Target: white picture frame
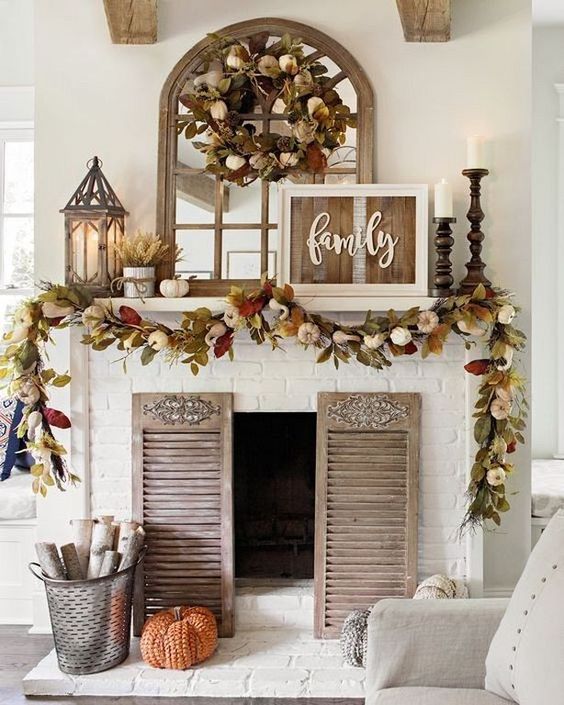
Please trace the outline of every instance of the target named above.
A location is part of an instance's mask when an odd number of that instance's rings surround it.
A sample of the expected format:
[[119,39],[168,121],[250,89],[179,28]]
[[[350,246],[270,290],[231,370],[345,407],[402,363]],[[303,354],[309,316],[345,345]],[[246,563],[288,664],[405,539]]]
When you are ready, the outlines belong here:
[[[279,269],[278,282],[291,284],[297,296],[306,297],[322,297],[354,299],[356,297],[428,297],[428,184],[321,184],[319,185],[281,185],[279,191],[279,227],[278,231],[279,253]],[[415,197],[415,272],[414,281],[409,283],[303,283],[292,281],[290,264],[291,260],[292,234],[291,230],[292,198],[315,197],[348,197]]]

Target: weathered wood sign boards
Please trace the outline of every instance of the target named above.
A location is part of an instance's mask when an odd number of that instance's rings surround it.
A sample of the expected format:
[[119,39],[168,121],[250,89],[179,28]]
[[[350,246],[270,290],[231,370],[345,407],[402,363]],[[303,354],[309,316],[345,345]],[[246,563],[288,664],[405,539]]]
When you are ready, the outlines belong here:
[[298,295],[355,296],[379,295],[388,296],[427,295],[427,185],[302,185],[281,187],[280,252],[281,271],[280,280],[290,282]]

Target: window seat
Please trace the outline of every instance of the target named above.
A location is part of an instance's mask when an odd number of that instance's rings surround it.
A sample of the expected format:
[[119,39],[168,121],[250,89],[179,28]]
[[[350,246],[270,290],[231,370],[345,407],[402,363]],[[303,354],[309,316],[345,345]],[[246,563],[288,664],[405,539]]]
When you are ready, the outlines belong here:
[[32,479],[29,472],[24,472],[15,468],[10,478],[0,483],[0,521],[36,519],[36,498],[32,491]]

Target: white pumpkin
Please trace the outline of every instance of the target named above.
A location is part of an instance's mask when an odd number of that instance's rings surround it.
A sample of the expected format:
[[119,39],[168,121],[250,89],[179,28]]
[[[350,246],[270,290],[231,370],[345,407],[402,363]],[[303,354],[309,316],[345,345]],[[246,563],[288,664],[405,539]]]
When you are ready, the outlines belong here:
[[189,291],[189,281],[181,279],[166,279],[161,281],[159,288],[162,295],[167,298],[178,298],[186,296]]

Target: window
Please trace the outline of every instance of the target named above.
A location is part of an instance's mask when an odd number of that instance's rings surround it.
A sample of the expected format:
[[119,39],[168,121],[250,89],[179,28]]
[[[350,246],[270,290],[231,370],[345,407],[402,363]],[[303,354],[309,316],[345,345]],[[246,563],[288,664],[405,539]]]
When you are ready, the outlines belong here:
[[34,155],[33,132],[30,128],[14,129],[4,129],[0,128],[0,334],[4,333],[9,326],[9,315],[22,298],[32,295],[34,280],[33,270],[34,214]]
[[17,289],[19,294],[31,292],[33,285],[33,240],[34,222],[33,209],[34,187],[34,149],[31,130],[0,130],[0,288],[12,290]]

